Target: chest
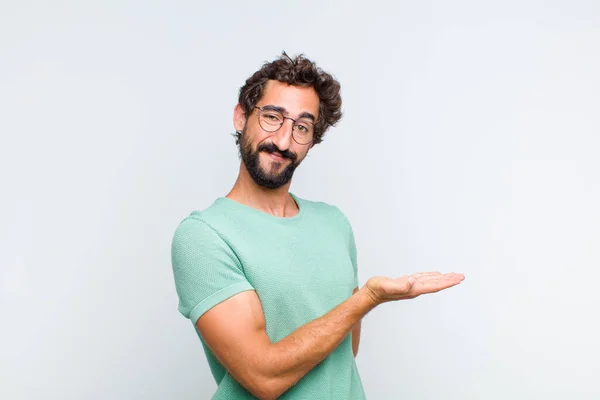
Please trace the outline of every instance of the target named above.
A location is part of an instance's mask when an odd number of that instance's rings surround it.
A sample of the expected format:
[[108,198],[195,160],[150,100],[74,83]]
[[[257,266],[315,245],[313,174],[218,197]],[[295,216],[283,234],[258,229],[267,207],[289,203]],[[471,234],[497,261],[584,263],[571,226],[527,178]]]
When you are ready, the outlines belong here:
[[322,315],[346,299],[352,294],[354,279],[354,271],[350,255],[348,238],[344,232],[334,227],[325,227],[305,229],[301,232],[289,229],[272,229],[267,232],[255,230],[247,233],[246,240],[240,241],[236,251],[242,263],[246,277],[255,289],[262,303],[268,325],[274,326],[282,319],[291,321],[287,326],[292,329]]

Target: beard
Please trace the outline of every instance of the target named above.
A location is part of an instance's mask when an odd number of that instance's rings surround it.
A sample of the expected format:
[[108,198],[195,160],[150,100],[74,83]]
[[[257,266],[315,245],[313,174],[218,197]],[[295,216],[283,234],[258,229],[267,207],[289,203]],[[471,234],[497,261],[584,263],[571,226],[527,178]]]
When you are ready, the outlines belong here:
[[[257,185],[270,189],[276,189],[288,183],[291,179],[295,170],[300,164],[302,160],[297,161],[297,155],[289,150],[280,150],[272,143],[261,143],[254,152],[252,146],[248,139],[244,129],[241,135],[239,143],[240,155],[248,172]],[[288,159],[292,161],[283,169],[278,168],[278,162],[274,161],[270,161],[269,170],[265,170],[261,165],[260,158],[260,152],[273,153],[279,153],[283,158],[282,162]]]

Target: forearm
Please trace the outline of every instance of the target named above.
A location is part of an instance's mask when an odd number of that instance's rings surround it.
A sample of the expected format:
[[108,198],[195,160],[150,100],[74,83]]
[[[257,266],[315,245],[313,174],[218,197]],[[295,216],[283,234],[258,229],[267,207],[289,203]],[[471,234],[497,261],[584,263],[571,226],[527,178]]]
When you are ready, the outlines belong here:
[[369,311],[375,307],[375,303],[369,295],[360,289],[349,298],[326,314],[302,326],[283,339],[274,344],[270,345],[263,359],[263,375],[270,392],[278,396],[301,379],[307,373],[330,354],[344,339],[352,329]]

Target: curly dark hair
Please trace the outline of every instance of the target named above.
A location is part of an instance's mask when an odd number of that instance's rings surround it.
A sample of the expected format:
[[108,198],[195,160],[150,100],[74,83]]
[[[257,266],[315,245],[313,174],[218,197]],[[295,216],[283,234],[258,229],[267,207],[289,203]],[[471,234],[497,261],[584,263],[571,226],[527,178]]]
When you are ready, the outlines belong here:
[[[313,62],[301,54],[293,58],[289,57],[284,50],[278,59],[266,63],[248,79],[240,89],[238,101],[247,116],[251,114],[255,106],[262,97],[265,85],[270,80],[275,80],[291,85],[305,87],[313,87],[319,98],[319,116],[315,125],[315,130],[313,144],[319,144],[323,139],[323,135],[330,126],[334,126],[342,117],[340,89],[340,84],[332,75],[324,71]],[[240,134],[238,131],[237,136],[238,142]]]

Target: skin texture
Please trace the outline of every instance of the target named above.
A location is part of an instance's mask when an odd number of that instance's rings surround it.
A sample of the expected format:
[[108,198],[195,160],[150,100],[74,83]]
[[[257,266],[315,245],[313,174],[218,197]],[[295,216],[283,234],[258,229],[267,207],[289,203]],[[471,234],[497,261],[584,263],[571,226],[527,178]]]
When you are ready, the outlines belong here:
[[[240,165],[239,175],[233,187],[226,197],[252,207],[279,217],[289,217],[295,215],[299,209],[289,194],[290,181],[280,187],[273,189],[262,187],[256,184],[249,173],[243,161]],[[249,145],[254,152],[261,145],[272,144],[282,152],[288,151],[294,154],[297,166],[305,159],[312,145],[300,145],[292,139],[292,120],[286,120],[282,127],[276,132],[266,132],[259,126],[256,108],[248,117],[244,113],[242,108],[238,103],[234,110],[234,126],[237,131],[244,131],[242,145]],[[304,112],[312,113],[318,120],[319,100],[317,95],[312,87],[295,87],[276,81],[269,81],[266,85],[262,98],[258,101],[257,106],[274,105],[285,108],[289,117],[296,118]],[[259,152],[259,166],[266,175],[279,175],[293,162],[290,158],[278,157],[276,153]]]
[[365,315],[376,306],[385,302],[414,298],[422,294],[433,293],[458,284],[465,278],[460,274],[432,272],[411,275],[394,279],[383,277],[372,278],[348,299],[326,314],[300,327],[289,335],[276,343],[271,343],[266,333],[266,325],[260,300],[254,291],[242,292],[221,303],[205,313],[197,322],[197,327],[208,345],[218,359],[238,382],[260,399],[275,399],[297,382],[316,365],[330,354]]
[[[218,360],[238,382],[259,399],[275,399],[296,383],[314,367],[331,353],[348,335],[352,334],[352,349],[356,357],[360,340],[360,320],[371,310],[383,302],[411,299],[423,294],[433,293],[458,284],[465,278],[460,274],[432,272],[396,278],[376,277],[369,279],[362,288],[356,288],[350,297],[326,314],[300,327],[277,343],[272,343],[266,333],[266,325],[263,310],[256,292],[250,290],[238,294],[213,307],[198,319],[196,326],[204,340]],[[255,109],[250,115],[246,115],[238,104],[234,111],[234,127],[243,132],[242,144],[251,152],[258,152],[258,166],[264,179],[278,176],[293,162],[290,158],[282,157],[277,154],[291,152],[298,163],[304,160],[312,146],[297,144],[292,138],[292,121],[287,120],[277,132],[266,132],[260,127]],[[279,217],[290,217],[298,214],[298,207],[289,194],[290,181],[276,188],[268,188],[257,184],[242,161],[238,177],[227,198]],[[305,111],[318,117],[319,100],[314,89],[292,86],[275,81],[269,81],[257,105],[262,106],[271,104],[285,108],[289,117],[296,118]],[[265,145],[276,152],[257,150]]]

